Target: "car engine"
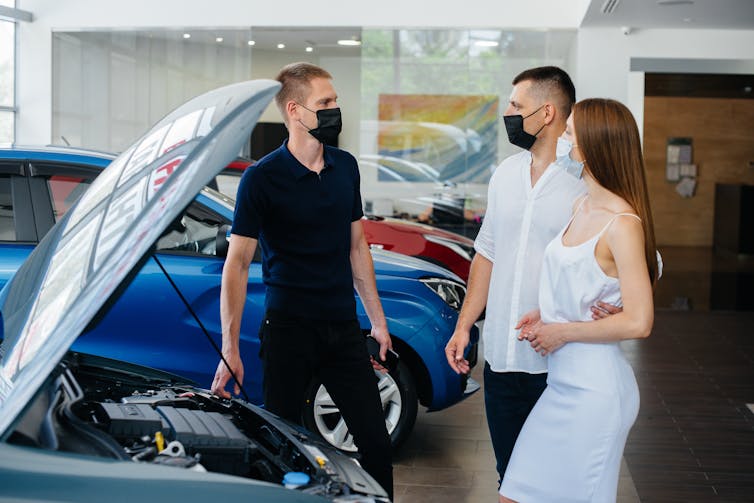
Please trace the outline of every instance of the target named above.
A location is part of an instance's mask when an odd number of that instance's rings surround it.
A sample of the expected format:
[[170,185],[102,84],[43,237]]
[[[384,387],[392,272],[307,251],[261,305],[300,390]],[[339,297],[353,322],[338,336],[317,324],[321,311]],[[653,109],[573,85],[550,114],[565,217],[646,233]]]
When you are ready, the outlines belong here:
[[[145,461],[249,477],[272,482],[279,482],[284,475],[269,461],[275,457],[270,449],[279,449],[282,442],[268,426],[261,426],[268,445],[253,441],[238,429],[227,415],[198,408],[200,402],[193,392],[187,391],[175,396],[176,390],[163,390],[124,397],[121,402],[97,402],[82,404],[76,413],[87,419],[89,424],[96,425],[116,439],[134,460]],[[295,465],[294,456],[289,456],[287,465]]]
[[[190,470],[216,472],[280,484],[288,472],[306,473],[309,482],[297,488],[303,492],[334,498],[346,496],[349,501],[388,501],[382,489],[360,466],[357,460],[323,443],[299,427],[284,421],[258,407],[237,399],[224,400],[190,384],[166,378],[169,374],[99,357],[70,353],[50,381],[45,392],[39,394],[10,439],[11,443],[117,459],[126,461],[174,466]],[[349,498],[365,495],[365,500]]]

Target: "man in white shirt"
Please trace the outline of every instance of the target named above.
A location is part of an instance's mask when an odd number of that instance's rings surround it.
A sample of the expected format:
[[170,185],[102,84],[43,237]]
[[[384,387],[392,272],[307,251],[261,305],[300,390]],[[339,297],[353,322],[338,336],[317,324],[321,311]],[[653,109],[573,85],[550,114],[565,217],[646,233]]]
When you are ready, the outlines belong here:
[[[564,131],[575,99],[574,85],[566,72],[556,67],[539,67],[522,72],[513,81],[513,89],[504,118],[509,141],[525,150],[504,160],[495,171],[489,183],[488,204],[483,223],[475,242],[476,254],[472,262],[467,294],[453,335],[445,348],[449,364],[456,372],[465,373],[471,371],[463,353],[469,342],[469,330],[487,306],[483,329],[485,407],[499,475],[502,479],[516,439],[527,416],[546,386],[547,360],[532,349],[526,341],[519,341],[516,324],[523,314],[538,307],[539,276],[545,247],[568,222],[575,199],[586,190],[582,181],[555,163],[558,139]],[[613,307],[600,304],[594,308],[596,318],[614,311]]]

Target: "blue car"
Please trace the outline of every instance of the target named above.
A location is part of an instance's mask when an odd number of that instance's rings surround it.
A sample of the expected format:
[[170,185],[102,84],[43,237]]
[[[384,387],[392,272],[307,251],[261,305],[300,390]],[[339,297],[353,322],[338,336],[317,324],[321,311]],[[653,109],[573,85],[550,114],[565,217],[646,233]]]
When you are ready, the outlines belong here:
[[[205,387],[210,385],[219,360],[221,333],[219,301],[226,235],[233,216],[234,200],[206,187],[160,237],[154,248],[122,295],[104,316],[96,317],[71,347],[76,351],[122,360],[182,375]],[[457,403],[480,388],[470,377],[456,375],[447,364],[443,349],[453,331],[466,288],[461,280],[449,271],[421,260],[373,249],[377,285],[394,345],[401,358],[397,371],[386,375],[376,373],[385,412],[385,418],[394,446],[403,442],[413,428],[419,403],[434,411]],[[44,235],[61,219],[91,183],[116,157],[109,154],[64,148],[47,147],[0,149],[0,286],[8,281]],[[246,369],[243,392],[248,400],[257,404],[262,402],[258,330],[263,315],[264,295],[260,259],[256,256],[250,270],[246,305],[241,332],[241,349]],[[313,381],[307,397],[304,424],[334,446],[347,451],[356,450],[353,441],[325,387]],[[369,328],[368,317],[357,298],[358,317],[365,334]],[[468,357],[475,364],[478,337],[475,329]],[[162,167],[165,176],[169,175],[171,166]]]
[[[205,93],[171,112],[113,162],[41,240],[0,293],[0,501],[106,501],[113,503],[140,501],[259,501],[281,503],[389,503],[388,493],[352,457],[323,442],[319,437],[240,398],[222,399],[176,375],[127,362],[71,351],[72,343],[119,304],[117,300],[150,256],[161,235],[172,227],[195,197],[246,142],[254,124],[280,87],[274,80],[241,82]],[[17,196],[37,197],[15,177],[41,176],[36,161],[10,174],[13,197],[2,202],[6,218]],[[5,230],[26,236],[13,219],[4,219]],[[77,199],[70,186],[52,193],[64,199]],[[31,225],[42,214],[32,214]]]

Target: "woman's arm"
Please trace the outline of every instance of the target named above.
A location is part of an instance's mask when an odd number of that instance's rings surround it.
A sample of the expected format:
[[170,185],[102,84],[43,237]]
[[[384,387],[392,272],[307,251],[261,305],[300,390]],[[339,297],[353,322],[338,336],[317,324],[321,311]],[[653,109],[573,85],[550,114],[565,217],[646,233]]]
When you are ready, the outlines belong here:
[[641,222],[632,217],[618,217],[605,234],[605,242],[613,259],[620,283],[623,311],[596,321],[549,324],[542,324],[535,326],[525,335],[535,350],[542,354],[553,352],[567,342],[607,342],[648,337],[650,333],[654,318],[653,293],[644,252],[644,242]]

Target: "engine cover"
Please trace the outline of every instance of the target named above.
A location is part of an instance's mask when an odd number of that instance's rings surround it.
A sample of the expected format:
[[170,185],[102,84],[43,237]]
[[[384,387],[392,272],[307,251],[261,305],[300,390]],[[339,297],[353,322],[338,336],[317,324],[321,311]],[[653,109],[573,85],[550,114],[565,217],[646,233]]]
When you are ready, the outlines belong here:
[[137,441],[146,437],[153,438],[156,432],[160,431],[167,440],[181,442],[187,455],[193,456],[199,454],[201,463],[207,470],[240,475],[248,475],[250,469],[249,462],[257,448],[256,444],[242,433],[227,417],[220,413],[170,406],[153,406],[146,403],[98,403],[97,417],[99,421],[107,425],[107,431],[117,439],[124,442]]

